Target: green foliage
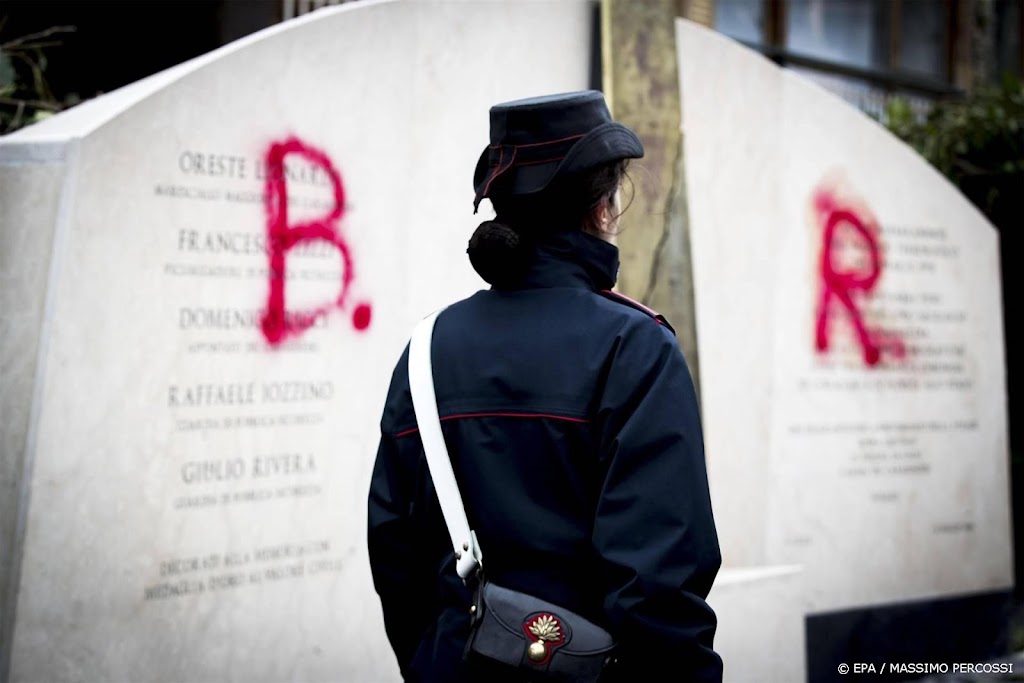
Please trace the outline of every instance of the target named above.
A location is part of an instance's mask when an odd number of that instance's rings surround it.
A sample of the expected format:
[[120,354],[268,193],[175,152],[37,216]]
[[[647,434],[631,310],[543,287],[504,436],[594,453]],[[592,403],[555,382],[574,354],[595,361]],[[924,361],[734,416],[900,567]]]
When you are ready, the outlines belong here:
[[[47,49],[61,45],[51,36],[74,31],[74,27],[58,26],[35,33],[0,42],[0,134],[9,133],[42,119],[77,103],[80,98],[73,94],[61,101],[52,94],[44,73],[48,65],[46,53]],[[4,24],[0,22],[0,34]]]
[[[893,98],[888,107],[886,124],[891,131],[909,144],[956,185],[1000,228],[1005,227],[1015,211],[1024,187],[1024,82],[1008,74],[1001,84],[986,86],[965,99],[937,102],[924,118],[916,117],[905,98]],[[1016,222],[1020,222],[1022,216],[1016,215]]]

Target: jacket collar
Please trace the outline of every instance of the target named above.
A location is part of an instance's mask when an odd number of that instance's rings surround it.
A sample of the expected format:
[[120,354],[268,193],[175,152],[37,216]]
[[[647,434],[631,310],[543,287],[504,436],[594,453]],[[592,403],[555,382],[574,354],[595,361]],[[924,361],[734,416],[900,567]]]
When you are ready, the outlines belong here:
[[597,237],[578,230],[547,233],[537,243],[534,260],[520,283],[511,289],[521,289],[561,287],[578,287],[598,291],[612,289],[617,279],[619,264],[619,252],[617,247]]

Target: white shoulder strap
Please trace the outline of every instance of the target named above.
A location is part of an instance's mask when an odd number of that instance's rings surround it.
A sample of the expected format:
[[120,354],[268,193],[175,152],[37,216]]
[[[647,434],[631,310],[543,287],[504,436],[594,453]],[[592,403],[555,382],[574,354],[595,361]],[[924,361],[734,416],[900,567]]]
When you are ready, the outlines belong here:
[[470,529],[461,496],[443,436],[438,413],[432,373],[431,354],[431,342],[434,325],[440,310],[421,320],[415,329],[411,338],[408,365],[411,394],[419,431],[432,479],[457,558],[457,573],[465,580],[482,566],[482,554],[474,532]]

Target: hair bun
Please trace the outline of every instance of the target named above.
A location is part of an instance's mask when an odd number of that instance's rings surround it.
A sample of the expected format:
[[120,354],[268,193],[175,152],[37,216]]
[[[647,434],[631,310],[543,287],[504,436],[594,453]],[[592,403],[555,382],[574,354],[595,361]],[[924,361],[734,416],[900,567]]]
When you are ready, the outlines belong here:
[[486,282],[497,287],[510,286],[523,276],[532,252],[526,239],[522,235],[506,225],[495,221],[484,221],[477,228],[469,241],[467,253],[474,269]]

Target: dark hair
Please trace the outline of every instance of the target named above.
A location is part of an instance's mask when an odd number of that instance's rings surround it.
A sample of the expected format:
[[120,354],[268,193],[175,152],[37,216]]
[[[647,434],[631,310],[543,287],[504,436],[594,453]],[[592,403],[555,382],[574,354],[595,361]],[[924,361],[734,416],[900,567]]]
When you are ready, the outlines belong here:
[[478,274],[487,282],[497,287],[510,286],[522,277],[531,260],[536,241],[547,233],[597,227],[590,224],[599,206],[611,200],[626,174],[627,160],[619,160],[580,173],[556,179],[544,191],[522,195],[497,195],[490,198],[496,213],[495,219],[482,222],[471,237],[467,250],[471,263]]

